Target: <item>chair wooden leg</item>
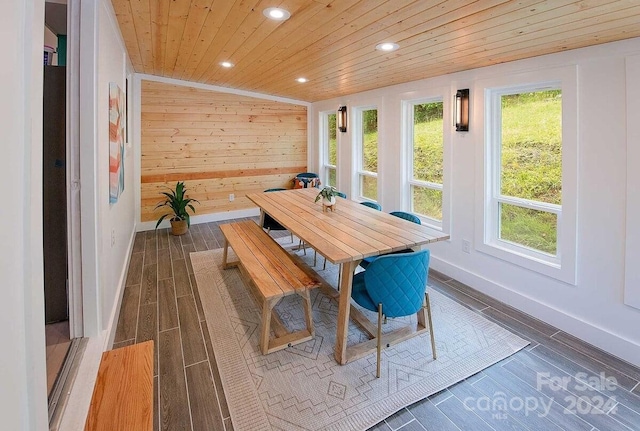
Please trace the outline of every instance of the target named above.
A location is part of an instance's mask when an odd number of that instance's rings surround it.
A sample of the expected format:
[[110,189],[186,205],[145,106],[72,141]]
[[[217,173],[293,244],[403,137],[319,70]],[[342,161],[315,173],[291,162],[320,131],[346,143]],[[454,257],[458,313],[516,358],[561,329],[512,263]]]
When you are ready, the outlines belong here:
[[381,371],[381,364],[380,366],[381,359],[381,355],[382,339],[381,341],[382,333],[382,324],[383,316],[382,307],[382,303],[379,303],[378,308],[378,317],[377,340],[377,364],[376,377],[380,379]]
[[432,318],[430,302],[428,293],[425,293],[426,301],[427,312],[429,327],[433,357],[434,360],[437,359],[436,347],[435,345],[434,330],[432,322]]

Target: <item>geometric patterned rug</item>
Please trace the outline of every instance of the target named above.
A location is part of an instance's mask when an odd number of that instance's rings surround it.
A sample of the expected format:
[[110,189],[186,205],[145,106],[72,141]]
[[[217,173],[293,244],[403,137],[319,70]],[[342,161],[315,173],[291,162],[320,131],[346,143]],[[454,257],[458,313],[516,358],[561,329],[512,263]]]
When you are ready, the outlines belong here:
[[[263,356],[259,348],[259,328],[261,313],[237,268],[222,270],[222,249],[190,253],[196,281],[235,431],[281,430],[365,430],[405,407],[454,384],[511,355],[526,346],[528,342],[434,290],[429,290],[438,359],[433,361],[429,334],[425,333],[383,350],[381,379],[375,378],[376,360],[374,353],[340,367],[334,358],[337,304],[317,289],[313,289],[311,297],[316,336],[313,340]],[[275,308],[286,327],[291,330],[304,328],[303,307],[298,295],[291,295],[281,301]],[[333,286],[337,285],[337,267],[328,262],[324,271],[319,256],[316,270],[320,277]],[[369,338],[354,324],[349,325],[349,346]],[[388,319],[384,332],[415,322],[415,315],[407,318]],[[313,251],[300,258],[313,266]],[[363,310],[373,323],[378,315]],[[230,248],[230,260],[235,259]]]

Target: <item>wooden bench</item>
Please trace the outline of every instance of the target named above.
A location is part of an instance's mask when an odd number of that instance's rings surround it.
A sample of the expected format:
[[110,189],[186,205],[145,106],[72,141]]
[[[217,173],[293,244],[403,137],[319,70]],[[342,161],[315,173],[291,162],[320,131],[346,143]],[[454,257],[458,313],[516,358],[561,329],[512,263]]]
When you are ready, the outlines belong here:
[[[220,225],[225,238],[223,261],[226,268],[240,264],[252,282],[254,292],[262,307],[262,314],[260,338],[260,347],[263,355],[310,340],[314,337],[314,332],[309,289],[320,286],[320,282],[309,273],[301,268],[302,263],[298,263],[276,242],[253,221],[245,221]],[[283,325],[274,309],[275,305],[284,297],[293,294],[302,296],[306,323],[306,329],[290,333]],[[228,248],[230,244],[239,260],[235,262],[228,262]],[[272,340],[269,336],[273,325],[275,336]]]
[[92,397],[88,415],[85,424],[85,431],[95,431],[99,430],[110,431],[126,430],[151,431],[153,427],[153,340],[109,351],[103,353]]

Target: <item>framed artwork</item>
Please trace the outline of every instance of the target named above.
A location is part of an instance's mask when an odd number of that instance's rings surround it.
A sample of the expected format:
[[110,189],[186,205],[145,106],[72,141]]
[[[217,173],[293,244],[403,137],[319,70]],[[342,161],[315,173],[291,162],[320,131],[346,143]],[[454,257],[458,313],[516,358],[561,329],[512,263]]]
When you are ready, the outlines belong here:
[[117,203],[119,197],[124,190],[124,156],[125,134],[126,108],[126,98],[124,93],[116,83],[111,82],[109,85],[109,200],[110,204]]

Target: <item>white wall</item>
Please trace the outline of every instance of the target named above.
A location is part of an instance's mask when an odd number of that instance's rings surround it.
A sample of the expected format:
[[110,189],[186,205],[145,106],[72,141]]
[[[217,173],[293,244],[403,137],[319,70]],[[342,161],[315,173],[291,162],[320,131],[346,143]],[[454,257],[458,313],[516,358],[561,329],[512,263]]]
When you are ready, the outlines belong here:
[[[380,200],[385,211],[401,208],[402,183],[398,172],[402,165],[400,125],[401,99],[408,99],[437,88],[448,88],[445,98],[452,97],[457,88],[470,88],[472,96],[470,133],[453,133],[450,150],[451,157],[452,213],[451,240],[432,246],[432,267],[608,351],[636,365],[640,365],[640,310],[624,304],[626,188],[627,145],[639,146],[640,142],[626,142],[627,97],[638,99],[640,94],[629,94],[625,79],[625,59],[640,52],[640,38],[625,41],[545,56],[448,75],[315,103],[310,114],[317,121],[318,112],[336,109],[339,105],[358,106],[373,104],[379,107],[379,174]],[[577,285],[567,284],[480,252],[474,247],[471,254],[462,253],[462,239],[476,239],[475,209],[481,176],[483,151],[475,151],[484,145],[484,128],[480,120],[484,102],[480,81],[501,76],[506,77],[525,72],[535,75],[541,71],[564,66],[577,66],[578,98],[578,206]],[[338,133],[339,188],[353,192],[350,169],[353,160],[352,139],[353,124],[349,123],[348,133]],[[309,152],[318,155],[318,129],[314,126]],[[627,260],[638,262],[639,256],[627,256]],[[312,159],[319,172],[318,158]]]
[[[99,213],[101,214],[101,227],[100,231],[101,243],[99,250],[102,279],[101,283],[103,287],[101,298],[102,328],[108,329],[116,318],[116,305],[119,299],[120,288],[124,283],[125,273],[134,233],[135,215],[133,162],[132,151],[125,147],[124,167],[125,171],[125,187],[116,204],[109,204],[109,82],[115,82],[125,92],[126,84],[128,57],[110,1],[102,0],[100,4],[98,28],[99,28],[98,89],[97,111],[98,117],[97,156],[98,166],[98,188],[97,193]],[[111,244],[112,230],[115,235],[115,245]]]
[[0,2],[0,40],[9,41],[3,48],[5,67],[0,68],[0,123],[2,130],[2,167],[0,171],[0,181],[11,195],[11,205],[0,205],[0,219],[12,221],[0,231],[0,284],[2,295],[0,302],[0,343],[4,352],[0,357],[0,415],[3,430],[48,430],[46,387],[42,245],[42,109],[44,0],[25,2]]

